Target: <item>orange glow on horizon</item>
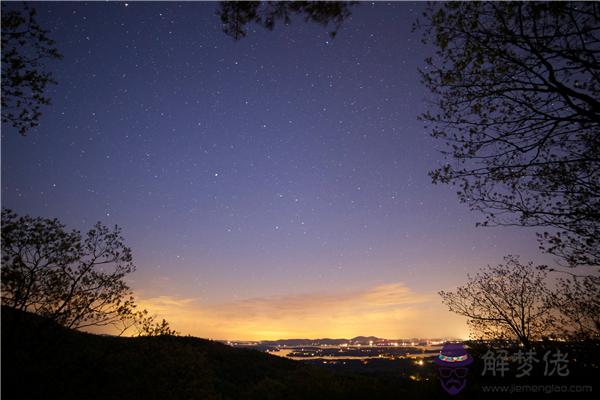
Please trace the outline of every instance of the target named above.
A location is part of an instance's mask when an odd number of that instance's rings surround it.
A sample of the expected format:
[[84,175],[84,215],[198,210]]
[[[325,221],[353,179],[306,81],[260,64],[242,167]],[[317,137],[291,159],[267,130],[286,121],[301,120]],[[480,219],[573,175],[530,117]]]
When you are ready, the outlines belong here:
[[366,288],[360,291],[325,294],[318,293],[250,298],[222,304],[204,304],[197,299],[166,296],[146,298],[138,293],[139,305],[149,310],[160,318],[165,318],[180,334],[222,340],[273,340],[291,338],[351,338],[357,336],[375,336],[385,338],[441,338],[445,337],[464,338],[468,336],[465,320],[447,311],[435,293],[415,293],[401,283],[393,283]]

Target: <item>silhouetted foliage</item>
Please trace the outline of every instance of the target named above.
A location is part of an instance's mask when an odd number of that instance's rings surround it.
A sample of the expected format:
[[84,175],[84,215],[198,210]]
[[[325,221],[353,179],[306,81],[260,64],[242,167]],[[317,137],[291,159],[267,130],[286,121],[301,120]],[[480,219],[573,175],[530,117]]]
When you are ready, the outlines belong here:
[[138,310],[130,289],[123,278],[135,270],[130,249],[126,247],[117,225],[111,230],[98,223],[83,236],[77,230],[69,231],[56,219],[48,219],[20,216],[7,209],[2,209],[2,263],[1,272],[2,304],[18,310],[33,312],[69,328],[112,325],[116,326],[123,332],[133,327],[139,335],[175,334],[166,322],[156,323],[146,310]]
[[552,308],[545,282],[546,272],[535,268],[532,263],[521,264],[517,256],[506,256],[504,264],[489,266],[473,276],[468,276],[467,284],[459,288],[454,292],[439,292],[443,302],[451,311],[468,318],[468,324],[475,339],[499,340],[501,341],[516,340],[528,347],[533,340],[538,340],[550,334],[549,328],[553,326],[554,317],[551,312]]
[[423,81],[433,95],[434,107],[421,117],[432,125],[432,136],[445,139],[448,163],[430,173],[434,182],[458,185],[458,197],[473,209],[487,214],[483,224],[515,225],[550,228],[538,234],[541,249],[561,258],[567,266],[600,265],[600,59],[600,4],[593,2],[450,2],[431,4],[425,13],[424,41],[435,44],[436,56],[426,60],[427,65],[422,72]]
[[2,5],[2,33],[1,38],[2,60],[2,93],[1,97],[2,111],[2,122],[9,123],[18,130],[20,134],[24,135],[32,128],[38,125],[41,114],[41,106],[50,104],[50,99],[46,94],[47,85],[56,83],[51,72],[46,71],[45,61],[58,59],[62,58],[53,40],[49,38],[48,32],[39,25],[36,19],[36,11],[25,3],[19,9],[14,3],[9,5],[5,1]]
[[600,276],[586,275],[582,276],[568,273],[569,277],[558,279],[557,288],[551,292],[550,299],[550,303],[553,308],[559,311],[557,323],[560,328],[561,335],[565,336],[572,340],[588,340],[592,339],[596,340],[600,339]]
[[303,15],[306,21],[311,21],[327,27],[330,23],[335,27],[329,34],[334,37],[343,21],[351,15],[349,8],[354,2],[289,1],[284,2],[276,1],[261,2],[257,1],[244,2],[238,1],[222,1],[218,12],[223,26],[223,32],[237,40],[246,36],[246,25],[252,22],[270,30],[274,28],[276,21],[280,20],[286,25],[290,24],[292,15]]

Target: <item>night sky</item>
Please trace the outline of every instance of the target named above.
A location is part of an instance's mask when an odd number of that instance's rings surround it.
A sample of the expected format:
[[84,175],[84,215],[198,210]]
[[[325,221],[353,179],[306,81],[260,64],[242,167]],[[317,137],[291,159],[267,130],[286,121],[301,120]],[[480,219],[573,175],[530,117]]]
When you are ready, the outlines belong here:
[[351,337],[357,335],[375,335],[393,338],[420,336],[467,336],[463,320],[448,313],[436,292],[455,288],[482,265],[500,263],[505,254],[520,254],[523,260],[548,261],[538,252],[534,232],[521,228],[475,228],[481,217],[458,202],[453,187],[432,185],[427,172],[443,162],[439,153],[442,143],[431,139],[417,116],[427,108],[427,93],[419,81],[418,69],[434,50],[420,43],[420,32],[412,32],[412,24],[424,7],[424,3],[359,4],[333,40],[324,27],[296,20],[289,26],[277,25],[272,32],[251,25],[247,37],[237,42],[222,32],[214,3],[34,3],[41,25],[49,29],[65,59],[48,64],[59,83],[49,90],[54,105],[44,108],[40,126],[23,137],[6,125],[2,127],[2,203],[20,214],[58,218],[70,228],[87,230],[97,221],[122,227],[126,242],[133,250],[137,270],[128,281],[143,305],[171,321],[173,327],[185,334],[224,339],[267,339],[291,337]]

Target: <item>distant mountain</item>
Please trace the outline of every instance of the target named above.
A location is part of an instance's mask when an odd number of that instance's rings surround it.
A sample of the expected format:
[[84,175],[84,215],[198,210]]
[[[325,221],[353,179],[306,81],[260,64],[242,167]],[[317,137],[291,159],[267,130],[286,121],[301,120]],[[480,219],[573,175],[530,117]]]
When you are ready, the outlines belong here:
[[376,342],[384,339],[379,338],[374,336],[358,336],[351,339],[354,342],[363,343]]
[[329,345],[340,345],[346,343],[348,343],[348,339],[337,339],[324,338],[320,339],[288,339],[260,341],[260,344],[268,346],[299,346],[322,345],[326,344]]
[[[268,340],[250,342],[238,341],[240,342],[223,341],[224,343],[233,344],[246,344],[250,343],[267,348],[272,347],[281,347],[286,346],[290,347],[305,346],[321,346],[325,345],[334,346],[338,346],[344,344],[356,345],[357,344],[365,345],[397,342],[401,342],[401,340],[386,339],[373,336],[357,336],[350,339],[344,338],[324,338],[312,339],[302,338],[290,339]],[[421,344],[419,345],[427,344],[427,342],[416,339],[407,341]]]
[[[2,361],[1,375],[3,400],[18,399],[162,399],[353,399],[357,398],[398,399],[398,393],[417,392],[417,384],[396,375],[390,378],[354,373],[343,373],[317,366],[309,365],[253,350],[236,348],[212,341],[191,337],[156,337],[128,338],[94,335],[66,329],[38,316],[2,307],[1,315]],[[339,339],[322,339],[335,342]]]

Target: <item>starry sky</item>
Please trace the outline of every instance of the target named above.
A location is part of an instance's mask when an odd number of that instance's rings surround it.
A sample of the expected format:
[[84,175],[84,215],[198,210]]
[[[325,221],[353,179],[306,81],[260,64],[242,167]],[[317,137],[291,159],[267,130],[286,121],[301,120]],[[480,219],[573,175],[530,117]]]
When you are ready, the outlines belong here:
[[455,288],[480,267],[501,262],[505,254],[519,254],[525,260],[549,262],[538,252],[534,232],[521,228],[475,228],[481,217],[458,202],[453,187],[432,185],[426,173],[441,163],[441,143],[431,138],[417,116],[427,109],[429,95],[419,81],[418,69],[434,50],[422,44],[412,25],[424,7],[423,3],[360,3],[332,40],[324,27],[295,19],[290,26],[277,25],[272,32],[251,25],[247,37],[237,42],[222,32],[215,3],[32,3],[65,59],[49,63],[58,83],[48,91],[54,104],[44,109],[40,126],[23,138],[8,126],[2,126],[2,204],[21,214],[58,218],[70,228],[87,230],[97,221],[122,227],[126,242],[133,250],[137,271],[127,280],[143,305],[167,319],[182,333],[221,339],[263,339],[373,335],[391,338],[467,336],[465,321],[448,313],[436,292]]

